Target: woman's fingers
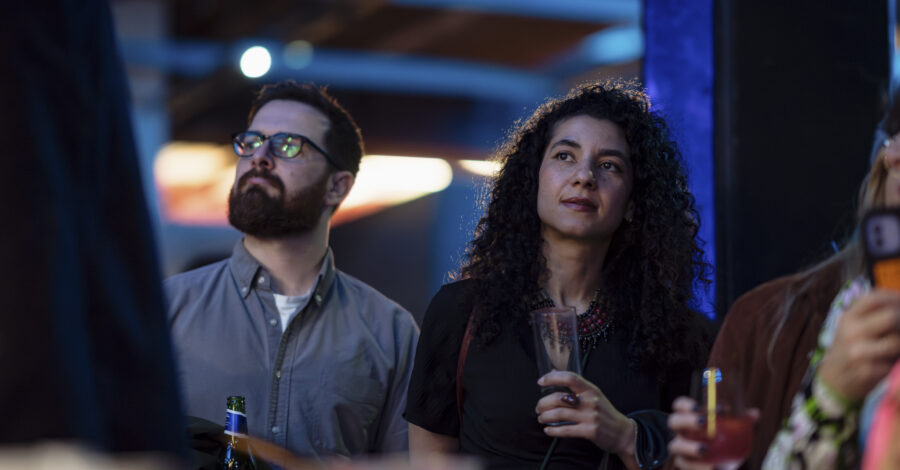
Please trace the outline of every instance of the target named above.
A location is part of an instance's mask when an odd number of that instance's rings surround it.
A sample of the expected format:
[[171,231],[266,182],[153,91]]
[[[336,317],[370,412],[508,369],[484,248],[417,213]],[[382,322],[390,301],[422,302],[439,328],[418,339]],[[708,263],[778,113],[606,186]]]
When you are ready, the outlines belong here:
[[696,413],[688,412],[677,412],[669,415],[668,420],[668,424],[669,428],[677,433],[691,430],[700,429],[705,422],[703,416]]
[[579,410],[568,407],[556,407],[539,413],[538,418],[539,423],[544,424],[562,422],[577,422],[584,421],[582,414]]
[[581,437],[579,438],[591,439],[593,435],[593,429],[588,425],[584,423],[575,423],[577,424],[572,424],[557,426],[545,426],[544,429],[545,434],[551,437],[572,438]]
[[582,398],[574,394],[559,392],[554,392],[543,397],[539,400],[535,410],[538,414],[557,407],[566,406],[576,408],[580,405]]
[[698,406],[697,402],[693,399],[685,396],[681,396],[676,398],[672,405],[674,411],[694,412],[698,410]]
[[538,379],[538,384],[543,387],[554,386],[560,386],[569,388],[573,393],[578,394],[591,390],[596,389],[596,387],[579,375],[568,371],[552,371]]
[[851,401],[861,400],[888,372],[891,366],[900,356],[900,293],[882,290],[876,290],[862,297],[849,308],[840,319],[835,332],[833,344],[822,359],[818,372],[820,379],[831,387],[838,394]]
[[702,458],[706,452],[706,446],[700,442],[690,440],[680,436],[676,436],[669,444],[669,450],[672,455],[691,458]]
[[900,292],[887,289],[875,289],[870,292],[862,296],[848,308],[843,317],[851,318],[853,322],[859,317],[869,316],[870,312],[886,307],[891,307],[895,305],[900,305]]
[[[870,341],[857,343],[849,353],[859,356],[859,360],[886,361],[893,363],[900,354],[900,332],[876,338]],[[900,323],[897,327],[900,328]]]
[[883,305],[870,311],[861,313],[854,320],[859,323],[860,333],[868,337],[876,337],[888,334],[896,334],[900,329],[900,304],[893,304],[889,305]]
[[697,413],[698,408],[697,403],[694,399],[684,396],[677,397],[672,405],[673,411],[668,418],[668,427],[677,433],[695,429],[699,429],[702,425],[702,416]]

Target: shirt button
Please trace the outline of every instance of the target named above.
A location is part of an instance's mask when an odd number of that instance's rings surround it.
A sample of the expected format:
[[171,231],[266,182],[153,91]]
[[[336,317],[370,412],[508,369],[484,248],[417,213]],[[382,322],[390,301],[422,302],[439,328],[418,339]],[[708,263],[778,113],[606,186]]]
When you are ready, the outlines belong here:
[[260,277],[259,275],[258,282],[260,283],[264,283],[265,281],[265,277],[261,275]]
[[244,294],[246,294],[248,292],[248,288],[245,286],[241,288],[241,292]]
[[273,326],[276,326],[278,322],[277,321],[277,320],[273,318],[269,320],[269,324]]
[[281,371],[279,370],[275,372],[275,377],[278,379],[280,379],[281,375]]
[[278,426],[273,426],[271,429],[272,433],[274,433],[276,434],[280,432],[280,427]]
[[320,294],[316,294],[315,296],[315,300],[317,304],[321,304],[322,302],[322,297]]

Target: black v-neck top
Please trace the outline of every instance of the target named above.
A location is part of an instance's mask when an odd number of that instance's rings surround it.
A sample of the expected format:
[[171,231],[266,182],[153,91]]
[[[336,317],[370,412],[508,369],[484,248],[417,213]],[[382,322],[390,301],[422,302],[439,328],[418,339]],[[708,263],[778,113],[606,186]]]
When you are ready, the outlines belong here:
[[[460,431],[456,400],[456,374],[459,351],[472,303],[467,287],[474,281],[465,280],[443,286],[431,301],[423,322],[414,368],[410,382],[405,416],[408,421],[429,431],[459,438],[461,452],[478,456],[492,469],[538,468],[553,439],[545,435],[534,411],[540,396],[533,340],[529,325],[525,322],[504,328],[498,337],[485,348],[472,340],[462,376],[463,390],[462,427]],[[661,383],[655,374],[637,371],[629,367],[627,353],[628,333],[619,329],[612,332],[608,341],[599,341],[591,354],[583,375],[599,388],[619,411],[627,415],[644,410],[668,410],[675,397],[688,393],[691,370],[666,371],[672,380]],[[552,457],[550,469],[598,468],[605,453],[586,439],[561,439]],[[652,424],[661,435],[667,433],[664,420],[656,419]],[[618,458],[610,458],[609,468],[624,468]]]

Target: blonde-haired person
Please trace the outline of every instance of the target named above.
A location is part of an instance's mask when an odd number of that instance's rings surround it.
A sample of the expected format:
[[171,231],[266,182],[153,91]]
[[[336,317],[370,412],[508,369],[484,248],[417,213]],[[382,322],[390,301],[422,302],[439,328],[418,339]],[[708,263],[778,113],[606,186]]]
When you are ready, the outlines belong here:
[[[858,440],[859,412],[866,397],[887,374],[900,354],[900,292],[871,288],[867,279],[862,249],[858,236],[854,236],[840,251],[808,270],[763,284],[739,298],[728,314],[711,353],[709,364],[741,371],[746,404],[759,410],[751,455],[745,463],[748,468],[843,468],[859,466]],[[872,166],[860,189],[857,221],[870,209],[900,206],[900,104],[895,101],[881,125]],[[688,439],[685,433],[700,426],[701,416],[694,411],[695,401],[681,396],[673,404],[674,412],[669,418],[669,427],[678,434],[669,446],[677,467],[683,469],[712,468],[699,461],[705,450],[704,444]]]

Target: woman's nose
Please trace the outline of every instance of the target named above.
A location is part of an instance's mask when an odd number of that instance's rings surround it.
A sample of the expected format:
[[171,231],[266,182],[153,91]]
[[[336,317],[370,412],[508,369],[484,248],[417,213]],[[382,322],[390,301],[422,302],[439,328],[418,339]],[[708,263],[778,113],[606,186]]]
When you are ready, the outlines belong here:
[[588,187],[596,187],[596,178],[594,173],[593,168],[586,166],[582,166],[578,168],[576,175],[576,183],[584,185]]

